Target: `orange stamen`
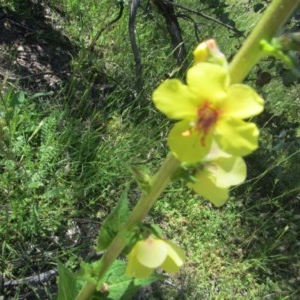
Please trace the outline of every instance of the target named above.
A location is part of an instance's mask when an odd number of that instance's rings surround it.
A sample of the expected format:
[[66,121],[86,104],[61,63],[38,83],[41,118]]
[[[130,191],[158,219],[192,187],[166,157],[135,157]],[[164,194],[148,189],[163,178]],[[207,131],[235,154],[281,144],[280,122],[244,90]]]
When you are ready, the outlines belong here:
[[205,139],[207,135],[212,128],[215,124],[217,120],[219,115],[219,111],[211,107],[210,103],[206,102],[202,105],[202,107],[197,110],[198,119],[196,123],[196,130],[200,132],[201,134],[201,142],[202,146],[205,146]]

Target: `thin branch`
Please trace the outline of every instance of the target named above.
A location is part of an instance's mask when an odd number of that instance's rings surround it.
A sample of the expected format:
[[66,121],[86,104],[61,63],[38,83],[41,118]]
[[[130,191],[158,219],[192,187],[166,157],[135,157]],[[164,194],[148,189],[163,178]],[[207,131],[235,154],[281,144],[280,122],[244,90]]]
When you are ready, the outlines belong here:
[[49,280],[57,274],[57,270],[55,268],[54,270],[50,270],[36,275],[30,276],[15,280],[10,280],[6,282],[3,283],[4,287],[15,286],[27,284],[37,284],[48,281]]
[[140,4],[141,0],[133,0],[131,4],[130,14],[129,19],[128,28],[129,26],[129,33],[130,41],[134,57],[135,62],[136,76],[136,89],[138,93],[140,93],[142,89],[143,83],[142,72],[143,66],[142,66],[140,54],[139,49],[137,45],[135,33],[135,21],[137,13],[138,8]]
[[187,7],[183,5],[172,2],[174,1],[164,0],[160,0],[163,2],[173,5],[186,11],[197,15],[214,22],[232,31],[233,31],[241,36],[245,37],[242,31],[241,31],[230,25],[225,23],[220,20],[205,14],[193,9]]
[[97,41],[100,37],[103,32],[107,29],[109,28],[122,17],[123,12],[124,8],[124,4],[123,1],[120,1],[118,2],[119,6],[119,12],[117,17],[108,23],[99,30],[93,39],[91,43],[88,48],[89,51],[93,51]]
[[177,13],[177,17],[179,18],[186,19],[186,20],[191,22],[193,24],[194,28],[194,30],[197,41],[200,41],[199,34],[200,30],[199,29],[199,23],[196,22],[192,17],[187,15],[188,14],[181,13]]

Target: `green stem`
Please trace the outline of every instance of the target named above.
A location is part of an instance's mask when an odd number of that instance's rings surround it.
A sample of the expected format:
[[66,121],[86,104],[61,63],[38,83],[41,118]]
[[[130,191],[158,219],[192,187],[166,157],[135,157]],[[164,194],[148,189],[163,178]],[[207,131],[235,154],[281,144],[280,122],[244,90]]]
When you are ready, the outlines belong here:
[[[121,230],[114,239],[109,247],[106,251],[101,259],[101,263],[98,272],[98,280],[100,281],[103,277],[103,276],[117,257],[119,256],[123,249],[126,245],[126,236],[130,230],[134,228],[137,224],[141,223],[144,218],[148,213],[157,199],[164,190],[170,181],[171,177],[174,173],[180,166],[180,162],[170,153],[169,153],[166,159],[161,167],[153,179],[150,191],[147,194],[143,195],[134,208],[128,220]],[[88,300],[95,290],[96,287],[94,283],[90,282],[87,282],[78,295],[76,300]]]
[[231,83],[237,83],[242,81],[246,77],[253,67],[264,55],[264,53],[260,45],[260,40],[265,40],[269,41],[275,36],[277,32],[283,25],[300,3],[300,0],[273,0],[267,9],[259,22],[246,40],[243,45],[230,64],[229,69],[231,77]]

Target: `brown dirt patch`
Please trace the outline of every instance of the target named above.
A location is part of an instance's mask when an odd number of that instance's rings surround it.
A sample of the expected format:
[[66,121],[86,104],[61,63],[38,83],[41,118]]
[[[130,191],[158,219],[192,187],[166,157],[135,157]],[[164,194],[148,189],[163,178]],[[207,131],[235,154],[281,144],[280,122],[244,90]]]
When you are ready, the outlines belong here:
[[44,4],[35,4],[31,3],[31,9],[21,14],[0,6],[0,79],[17,82],[23,88],[33,91],[45,89],[50,90],[55,90],[69,77],[71,57],[77,53],[78,49],[63,32],[61,26],[54,21],[52,9]]

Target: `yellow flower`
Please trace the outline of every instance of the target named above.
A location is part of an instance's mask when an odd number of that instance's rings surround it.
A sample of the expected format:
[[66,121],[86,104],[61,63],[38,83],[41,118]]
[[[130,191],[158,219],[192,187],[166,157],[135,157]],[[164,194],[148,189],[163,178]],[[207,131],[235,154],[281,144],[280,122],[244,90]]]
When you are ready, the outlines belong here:
[[191,163],[199,161],[208,153],[211,147],[213,138],[220,148],[224,151],[235,156],[243,156],[248,154],[255,150],[258,146],[258,138],[259,132],[255,124],[243,120],[254,116],[262,112],[264,101],[251,87],[241,84],[234,84],[230,85],[230,78],[227,68],[216,64],[202,62],[195,65],[187,71],[187,85],[176,79],[167,80],[160,85],[153,93],[153,100],[156,107],[170,118],[181,121],[175,124],[168,137],[168,143],[171,150],[178,159],[182,161]]
[[218,207],[225,203],[229,196],[229,188],[232,186],[237,185],[245,181],[247,168],[244,160],[240,157],[232,156],[222,151],[213,143],[210,153],[206,156],[198,169],[194,175],[195,181],[187,183],[187,186],[206,198],[208,200]]
[[174,244],[169,241],[167,241],[151,237],[148,237],[147,239],[137,242],[133,248],[128,256],[128,264],[126,270],[126,276],[132,277],[143,278],[149,276],[156,268],[161,267],[165,271],[171,273],[178,272],[180,268],[183,264],[185,258],[184,251]]
[[205,62],[213,63],[221,65],[225,67],[227,67],[227,61],[224,54],[221,52],[215,40],[213,39],[209,39],[199,44],[193,52],[194,59],[194,63],[198,63]]

